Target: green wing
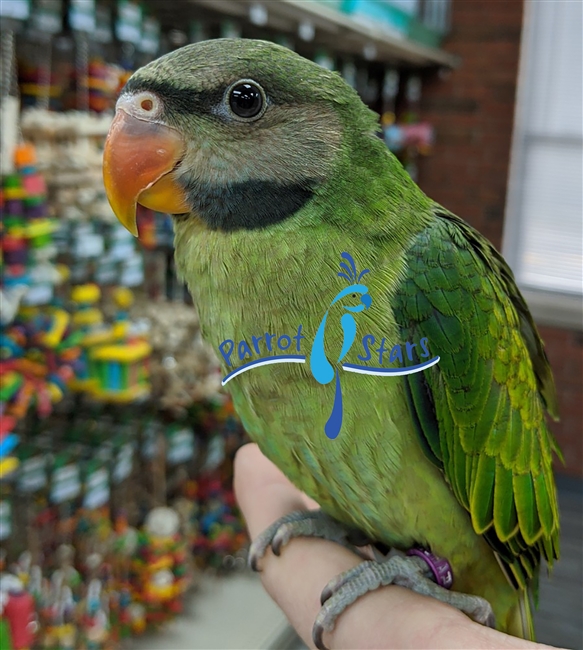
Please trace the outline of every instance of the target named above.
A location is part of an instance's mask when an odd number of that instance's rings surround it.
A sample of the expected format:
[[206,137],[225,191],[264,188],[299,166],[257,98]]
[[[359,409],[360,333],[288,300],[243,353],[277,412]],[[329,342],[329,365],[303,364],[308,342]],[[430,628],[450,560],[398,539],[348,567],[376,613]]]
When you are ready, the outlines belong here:
[[439,466],[460,503],[469,511],[475,532],[484,536],[499,556],[513,585],[524,588],[536,579],[542,553],[550,565],[558,555],[559,520],[555,485],[552,470],[552,452],[561,453],[545,422],[544,410],[557,417],[556,396],[550,367],[531,316],[506,263],[489,242],[462,220],[440,209],[433,224],[416,236],[408,253],[407,274],[397,293],[394,312],[404,340],[417,341],[426,336],[431,354],[440,356],[440,363],[425,371],[407,376],[406,387],[419,437],[428,457]]

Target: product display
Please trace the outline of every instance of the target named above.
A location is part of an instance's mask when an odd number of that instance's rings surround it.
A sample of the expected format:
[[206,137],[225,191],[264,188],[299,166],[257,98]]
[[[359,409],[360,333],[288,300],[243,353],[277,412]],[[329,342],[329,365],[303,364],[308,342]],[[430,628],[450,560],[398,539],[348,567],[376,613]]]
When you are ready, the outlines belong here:
[[[165,422],[130,406],[118,407],[114,421],[107,406],[93,402],[72,413],[66,408],[39,422],[40,427],[34,435],[22,428],[23,445],[11,431],[15,420],[4,416],[0,483],[1,551],[5,564],[0,590],[8,600],[20,592],[33,595],[27,616],[35,619],[34,647],[56,647],[64,634],[76,638],[70,647],[103,647],[162,623],[181,611],[184,597],[196,583],[196,571],[209,567],[224,571],[243,567],[247,540],[230,486],[230,460],[244,437],[228,403],[201,403],[182,424]],[[16,626],[11,606],[4,610],[3,619]],[[17,550],[25,544],[31,549],[24,556]],[[16,512],[16,501],[25,509]]]
[[[168,302],[165,309],[148,310],[127,286],[111,286],[110,281],[127,279],[127,263],[136,250],[136,244],[119,225],[97,221],[97,231],[85,217],[96,213],[86,206],[71,221],[64,217],[60,183],[37,172],[35,148],[28,143],[16,149],[16,174],[4,179],[2,198],[3,304],[1,332],[0,549],[5,565],[0,580],[2,634],[11,648],[110,648],[126,637],[162,623],[181,611],[183,599],[195,581],[194,567],[236,568],[245,563],[235,555],[245,552],[246,536],[227,485],[231,478],[215,472],[229,462],[223,448],[235,433],[237,441],[229,450],[230,458],[243,437],[228,405],[217,401],[218,380],[216,360],[201,342],[196,315],[185,304]],[[76,284],[73,270],[78,264],[81,279],[103,280],[74,245],[63,243],[63,235],[77,224],[78,241],[102,237],[92,252],[106,251],[122,264],[107,282]],[[153,482],[141,481],[140,464],[151,465]],[[213,444],[205,451],[205,437],[222,440],[219,458]],[[147,405],[145,420],[131,405]],[[111,414],[117,413],[112,436]],[[51,234],[60,235],[55,247]]]

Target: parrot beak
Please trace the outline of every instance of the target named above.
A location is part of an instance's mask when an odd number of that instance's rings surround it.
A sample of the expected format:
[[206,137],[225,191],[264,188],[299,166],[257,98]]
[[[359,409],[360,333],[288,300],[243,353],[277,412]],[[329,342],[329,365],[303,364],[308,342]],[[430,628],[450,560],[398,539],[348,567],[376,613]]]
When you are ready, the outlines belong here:
[[184,191],[169,174],[180,163],[185,151],[185,142],[177,130],[158,122],[141,119],[130,114],[122,108],[118,108],[107,137],[104,150],[103,167],[104,185],[109,202],[118,219],[134,236],[138,236],[136,220],[136,207],[138,203],[152,210],[174,214],[184,213],[190,211]]

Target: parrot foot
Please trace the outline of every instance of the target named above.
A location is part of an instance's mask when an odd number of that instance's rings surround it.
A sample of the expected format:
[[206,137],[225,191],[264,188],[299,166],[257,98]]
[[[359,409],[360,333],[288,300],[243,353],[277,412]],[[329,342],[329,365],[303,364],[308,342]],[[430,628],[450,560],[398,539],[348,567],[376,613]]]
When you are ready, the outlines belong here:
[[366,561],[332,579],[324,589],[321,595],[322,607],[313,626],[312,636],[315,646],[320,650],[327,650],[323,640],[323,634],[332,630],[338,618],[348,606],[367,593],[380,587],[393,584],[406,587],[418,593],[432,597],[458,609],[480,624],[494,628],[494,615],[490,604],[481,597],[451,591],[434,582],[434,575],[424,560],[417,556],[407,557],[395,555],[382,562]]
[[353,529],[348,528],[320,510],[307,511],[299,510],[280,518],[259,535],[251,545],[249,552],[248,562],[251,569],[259,571],[258,563],[263,557],[270,546],[276,556],[280,555],[282,547],[292,539],[298,537],[313,537],[325,539],[345,546],[362,557],[368,557],[358,552],[354,547],[367,545],[371,542],[361,533]]

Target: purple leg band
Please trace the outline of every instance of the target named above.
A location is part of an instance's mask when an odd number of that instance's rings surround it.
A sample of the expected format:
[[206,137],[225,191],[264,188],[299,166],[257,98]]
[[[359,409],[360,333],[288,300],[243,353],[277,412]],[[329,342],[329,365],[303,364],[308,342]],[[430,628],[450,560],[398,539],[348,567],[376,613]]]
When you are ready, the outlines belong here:
[[435,578],[436,583],[440,586],[446,589],[450,589],[453,583],[453,573],[450,565],[447,559],[438,557],[427,550],[422,548],[412,548],[407,553],[408,556],[417,556],[423,559],[427,564],[431,570]]

